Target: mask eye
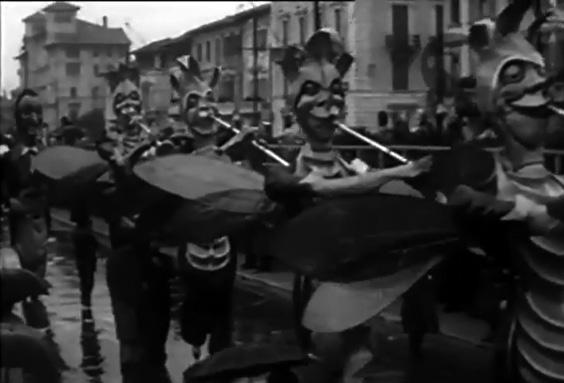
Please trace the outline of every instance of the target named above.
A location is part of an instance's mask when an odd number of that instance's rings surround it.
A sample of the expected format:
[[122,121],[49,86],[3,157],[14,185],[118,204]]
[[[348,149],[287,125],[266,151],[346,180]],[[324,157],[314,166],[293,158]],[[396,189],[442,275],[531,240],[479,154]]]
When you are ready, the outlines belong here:
[[344,95],[344,88],[342,82],[338,80],[337,80],[332,84],[330,89],[332,93],[340,95]]
[[129,98],[133,100],[139,100],[140,98],[139,93],[137,91],[133,91],[129,94]]
[[115,97],[114,100],[115,98],[115,103],[120,103],[124,101],[125,97],[122,93],[118,93]]
[[188,96],[186,102],[186,108],[188,109],[196,107],[198,105],[200,97],[198,95],[192,94]]
[[318,93],[320,92],[320,88],[321,88],[319,84],[312,82],[309,82],[305,83],[302,89],[302,94],[309,96],[314,96]]
[[206,100],[211,102],[215,102],[215,97],[212,91],[208,91],[206,94]]
[[512,63],[505,67],[502,71],[500,78],[502,84],[505,85],[518,83],[522,81],[525,77],[526,71],[526,66],[522,63]]

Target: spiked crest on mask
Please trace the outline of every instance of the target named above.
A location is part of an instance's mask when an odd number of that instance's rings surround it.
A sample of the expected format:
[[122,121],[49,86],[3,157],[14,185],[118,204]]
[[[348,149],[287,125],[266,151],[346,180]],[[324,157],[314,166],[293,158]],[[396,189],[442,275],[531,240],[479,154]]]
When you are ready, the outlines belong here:
[[105,112],[107,128],[114,129],[124,130],[129,128],[132,117],[141,115],[142,111],[142,101],[140,89],[140,76],[139,69],[132,64],[125,64],[121,63],[116,69],[109,71],[103,75],[106,78],[110,96],[107,100]]
[[343,114],[345,103],[345,91],[342,80],[345,75],[352,65],[353,59],[351,55],[345,52],[344,46],[336,31],[329,29],[321,29],[312,35],[303,48],[292,46],[287,48],[282,59],[279,63],[285,76],[290,83],[290,93],[291,103],[298,121],[309,141],[322,142],[331,142],[335,131],[335,123]]
[[177,59],[177,71],[170,73],[170,82],[174,95],[179,104],[179,112],[180,116],[188,126],[192,134],[203,136],[210,136],[216,134],[218,129],[216,122],[213,118],[217,113],[217,105],[213,90],[219,82],[221,72],[220,68],[213,68],[210,80],[206,82],[203,78],[198,61],[191,56],[185,56]]

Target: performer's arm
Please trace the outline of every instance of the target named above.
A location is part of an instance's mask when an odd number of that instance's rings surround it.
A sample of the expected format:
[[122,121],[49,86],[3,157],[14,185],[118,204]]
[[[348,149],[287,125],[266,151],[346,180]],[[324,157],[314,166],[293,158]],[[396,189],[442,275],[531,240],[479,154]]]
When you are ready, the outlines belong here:
[[564,217],[563,213],[564,197],[561,197],[546,204],[540,204],[533,201],[522,195],[517,195],[515,202],[515,208],[502,219],[506,221],[522,221],[527,222],[529,229],[532,234],[541,235],[545,235],[557,233],[564,233]]
[[392,168],[374,170],[354,176],[338,179],[324,179],[314,173],[302,180],[301,183],[310,185],[312,189],[316,194],[325,195],[343,195],[364,193],[377,190],[386,183],[393,180],[413,178],[422,173],[429,170],[432,163],[431,157],[425,157],[423,159]]

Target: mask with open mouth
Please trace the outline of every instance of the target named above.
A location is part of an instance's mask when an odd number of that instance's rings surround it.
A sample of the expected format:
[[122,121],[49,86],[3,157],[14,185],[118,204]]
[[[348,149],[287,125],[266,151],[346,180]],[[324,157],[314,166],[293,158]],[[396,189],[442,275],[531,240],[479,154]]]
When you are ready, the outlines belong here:
[[38,136],[43,123],[43,119],[42,106],[37,93],[30,89],[24,89],[17,98],[14,105],[14,114],[18,136],[18,139],[22,141],[22,143],[29,146],[33,146],[37,144]]
[[135,65],[122,63],[116,70],[109,71],[105,75],[111,96],[107,101],[105,114],[108,128],[111,132],[118,131],[130,135],[134,135],[139,134],[139,127],[132,123],[133,119],[142,114],[142,99],[140,89],[140,75],[139,70]]
[[329,29],[321,29],[312,35],[303,48],[295,47],[288,47],[280,64],[284,74],[291,84],[290,96],[296,118],[309,142],[324,144],[329,144],[333,139],[337,123],[343,114],[345,105],[345,91],[342,79],[349,69],[353,61],[352,56],[345,52],[343,44],[337,33]]
[[173,91],[180,97],[180,116],[186,123],[192,134],[205,137],[217,134],[218,130],[218,126],[214,118],[218,115],[217,105],[213,91],[219,80],[220,76],[220,68],[214,68],[209,83],[203,80],[198,61],[191,56],[185,56],[177,60],[179,70],[177,74],[173,73],[170,74],[170,81]]
[[516,2],[505,9],[491,28],[486,25],[471,30],[470,45],[478,55],[479,63],[476,74],[476,99],[479,110],[486,115],[493,116],[497,123],[501,135],[529,149],[542,147],[545,142],[549,117],[557,109],[547,92],[549,82],[543,57],[520,31],[520,24],[528,8],[527,2]]

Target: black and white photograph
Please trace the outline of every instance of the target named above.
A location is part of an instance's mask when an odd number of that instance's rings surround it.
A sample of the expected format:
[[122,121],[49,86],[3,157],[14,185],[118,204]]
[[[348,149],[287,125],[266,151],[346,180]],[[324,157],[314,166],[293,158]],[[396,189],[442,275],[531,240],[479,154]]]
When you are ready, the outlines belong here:
[[0,128],[0,383],[564,383],[564,0],[353,0],[339,1],[1,1]]

